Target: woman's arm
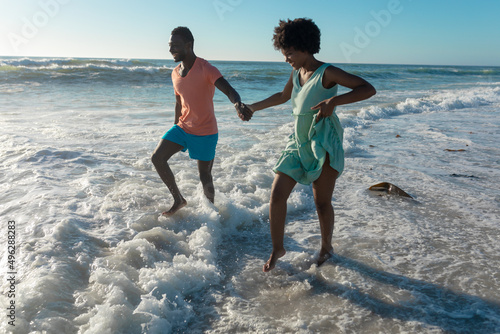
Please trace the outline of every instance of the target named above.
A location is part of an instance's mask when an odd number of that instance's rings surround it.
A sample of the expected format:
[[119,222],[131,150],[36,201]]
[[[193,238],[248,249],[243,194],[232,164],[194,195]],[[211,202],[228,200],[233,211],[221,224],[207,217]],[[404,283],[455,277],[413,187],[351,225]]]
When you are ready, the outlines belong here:
[[259,110],[265,109],[270,107],[285,103],[290,99],[293,87],[293,71],[289,79],[282,92],[277,93],[261,101],[252,104],[248,106],[252,112]]
[[312,108],[314,110],[319,108],[318,118],[330,116],[336,106],[348,104],[367,99],[376,94],[376,90],[372,85],[362,78],[344,71],[334,66],[331,66],[326,69],[323,79],[323,87],[330,88],[337,84],[351,89],[351,91],[341,95],[335,96],[329,99],[322,101]]

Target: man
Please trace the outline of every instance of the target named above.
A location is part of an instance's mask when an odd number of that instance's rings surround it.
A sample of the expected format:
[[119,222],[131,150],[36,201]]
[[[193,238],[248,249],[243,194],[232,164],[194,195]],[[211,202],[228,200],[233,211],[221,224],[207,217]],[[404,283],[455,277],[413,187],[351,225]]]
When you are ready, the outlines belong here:
[[234,105],[239,117],[244,121],[248,121],[253,113],[242,103],[239,95],[228,82],[224,79],[219,70],[203,59],[196,56],[193,49],[194,39],[189,29],[185,27],[177,27],[172,31],[169,43],[170,51],[175,62],[181,62],[172,72],[172,80],[176,99],[175,112],[175,124],[161,139],[152,156],[152,161],[159,175],[170,191],[174,200],[174,204],[169,210],[161,213],[165,216],[170,216],[186,205],[186,201],[179,190],[172,172],[169,166],[168,161],[176,152],[188,150],[190,158],[197,160],[200,179],[202,183],[205,196],[213,203],[215,193],[211,171],[213,164],[218,137],[218,130],[214,111],[213,100],[215,87],[224,93]]

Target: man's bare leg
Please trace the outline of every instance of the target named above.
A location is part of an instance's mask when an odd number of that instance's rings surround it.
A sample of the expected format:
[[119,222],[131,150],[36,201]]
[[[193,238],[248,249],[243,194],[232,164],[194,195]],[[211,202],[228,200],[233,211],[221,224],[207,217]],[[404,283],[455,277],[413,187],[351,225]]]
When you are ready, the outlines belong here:
[[278,172],[275,177],[272,188],[270,204],[270,226],[273,249],[269,259],[263,267],[263,271],[267,272],[273,269],[278,259],[286,254],[283,243],[287,208],[287,200],[297,182],[285,174]]
[[165,139],[161,139],[151,158],[154,165],[158,173],[162,180],[168,188],[172,195],[174,200],[174,203],[170,210],[163,212],[162,215],[167,216],[171,215],[186,205],[187,203],[181,194],[175,181],[175,178],[168,164],[170,157],[183,149],[183,146]]
[[319,178],[313,182],[313,194],[320,224],[321,236],[322,237],[320,253],[316,261],[317,266],[319,266],[332,257],[333,250],[332,241],[332,237],[334,226],[334,210],[331,202],[336,180],[338,176],[338,172],[331,167],[329,163],[329,157],[327,153],[327,158],[323,166],[322,172]]
[[211,203],[214,203],[215,196],[215,192],[213,182],[212,173],[211,175],[214,160],[208,161],[202,161],[198,160],[198,168],[199,172],[200,180],[203,186],[204,193]]

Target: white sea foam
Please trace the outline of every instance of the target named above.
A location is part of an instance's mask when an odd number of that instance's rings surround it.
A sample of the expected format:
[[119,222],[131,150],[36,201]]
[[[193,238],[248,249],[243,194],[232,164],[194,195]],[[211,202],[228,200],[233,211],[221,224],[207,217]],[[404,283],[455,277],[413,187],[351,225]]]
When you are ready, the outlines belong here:
[[[5,92],[0,117],[3,131],[0,135],[0,214],[4,220],[16,220],[17,311],[15,333],[229,333],[233,332],[280,333],[285,332],[428,333],[459,332],[493,333],[500,331],[500,309],[496,269],[500,264],[498,240],[500,236],[499,120],[498,115],[500,88],[490,84],[471,89],[443,88],[441,80],[423,90],[380,89],[375,103],[362,102],[358,111],[352,106],[337,109],[345,131],[346,171],[338,181],[333,200],[336,211],[335,258],[318,269],[311,262],[321,243],[311,187],[297,186],[289,199],[285,242],[287,253],[271,273],[264,274],[260,271],[271,250],[268,221],[270,191],[274,176],[271,170],[293,128],[289,105],[258,112],[250,123],[240,122],[224,96],[216,96],[220,138],[213,172],[217,199],[214,206],[204,198],[195,163],[182,152],[171,159],[171,165],[188,205],[171,218],[158,217],[171,203],[170,195],[152,167],[149,157],[162,134],[173,121],[172,93],[156,81],[136,85],[144,95],[104,81],[48,89],[43,81],[19,82],[23,90]],[[393,182],[413,196],[414,200],[370,193],[366,188],[381,181]],[[262,81],[239,92],[251,102],[282,87],[290,72],[278,69],[285,79],[278,84],[266,79],[270,89],[261,92]],[[64,61],[23,59],[15,66],[88,66],[70,58]],[[150,66],[133,60],[107,60],[98,66]],[[234,78],[238,84],[251,72],[269,65],[246,64],[245,74]],[[4,331],[13,329],[3,320],[0,327]],[[1,306],[11,301],[2,293]],[[6,251],[2,251],[1,263],[7,263]],[[5,245],[6,233],[1,234],[0,244]],[[4,280],[0,286],[6,291],[8,283]],[[234,70],[234,63],[221,70]]]

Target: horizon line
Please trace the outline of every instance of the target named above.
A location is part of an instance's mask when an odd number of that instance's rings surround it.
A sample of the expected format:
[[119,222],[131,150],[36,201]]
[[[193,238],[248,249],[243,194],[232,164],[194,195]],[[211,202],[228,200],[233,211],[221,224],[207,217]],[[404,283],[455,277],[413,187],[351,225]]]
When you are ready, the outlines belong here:
[[[134,57],[110,57],[96,56],[98,57],[88,56],[26,56],[28,55],[16,56],[0,55],[0,58],[49,58],[60,59],[112,59],[145,60],[158,60],[165,61],[172,60],[174,59],[160,58]],[[356,63],[337,62],[325,61],[325,63],[348,65],[387,65],[410,66],[445,66],[476,67],[500,67],[500,65],[479,65],[449,64],[444,64],[402,63],[366,63],[362,62]],[[270,60],[238,60],[216,59],[207,59],[208,61],[227,62],[256,62],[279,63],[285,63],[284,61]]]

